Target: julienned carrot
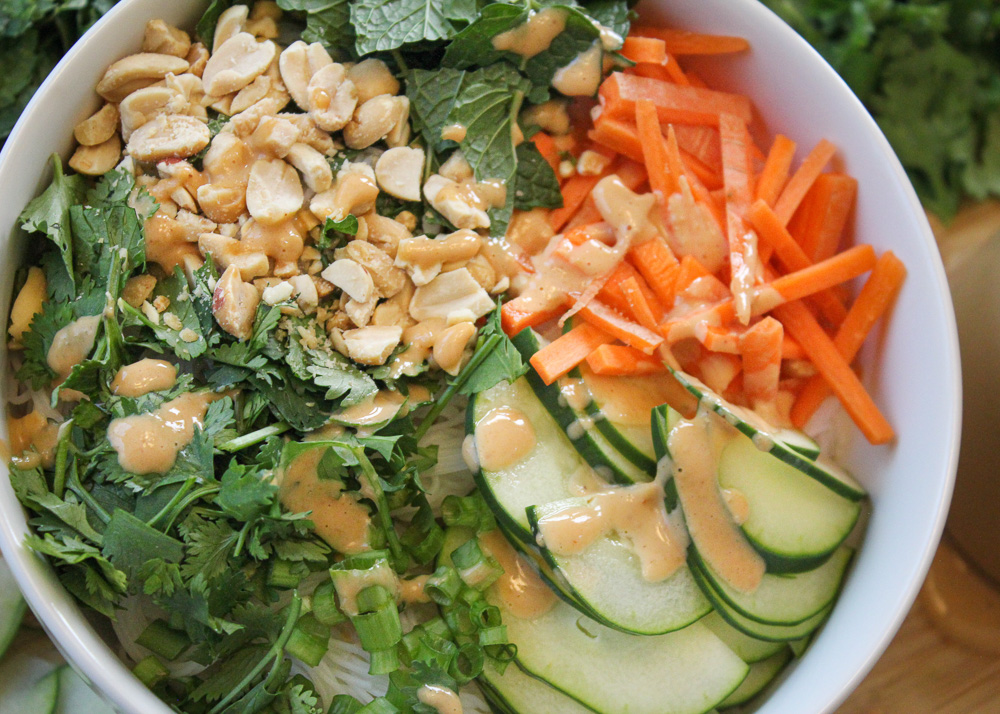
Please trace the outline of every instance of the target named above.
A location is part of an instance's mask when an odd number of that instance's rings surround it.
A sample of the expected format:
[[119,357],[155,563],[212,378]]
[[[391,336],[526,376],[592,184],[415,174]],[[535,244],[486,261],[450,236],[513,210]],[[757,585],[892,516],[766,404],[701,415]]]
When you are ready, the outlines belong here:
[[718,352],[736,355],[740,353],[741,347],[741,340],[746,328],[741,325],[725,327],[710,325],[705,321],[695,326],[694,336],[706,349],[712,352]]
[[680,30],[643,26],[632,28],[632,33],[641,37],[653,37],[663,40],[669,53],[681,55],[708,54],[717,54],[741,52],[749,49],[749,44],[746,39],[739,37],[702,34]]
[[800,344],[817,370],[823,377],[857,426],[872,444],[883,444],[893,439],[894,431],[837,348],[801,302],[793,301],[776,307],[773,312],[776,317]]
[[606,376],[640,376],[665,372],[666,368],[662,361],[656,357],[648,355],[628,345],[605,344],[598,347],[587,356],[586,361],[591,370],[596,374]]
[[703,163],[710,170],[716,174],[721,175],[722,166],[721,161],[721,144],[718,130],[714,127],[677,124],[672,125],[680,148]]
[[640,99],[648,99],[656,106],[661,123],[703,124],[716,125],[721,113],[730,113],[740,117],[749,123],[752,119],[752,104],[746,96],[689,86],[682,86],[653,79],[614,72],[601,84],[599,95],[603,105],[603,112],[612,117],[630,117],[634,115],[634,103]]
[[[904,281],[906,274],[905,266],[891,251],[887,251],[880,258],[840,327],[834,339],[834,345],[845,361],[851,364],[874,324],[883,316],[892,304]],[[801,428],[807,423],[820,405],[832,392],[823,376],[816,375],[807,382],[798,396],[791,411],[791,418],[794,425]]]
[[629,306],[631,314],[636,320],[641,325],[655,334],[658,330],[657,317],[654,313],[642,290],[636,277],[631,277],[621,283],[621,288]]
[[654,239],[632,247],[626,259],[637,269],[658,299],[664,310],[670,310],[674,302],[677,278],[680,270],[678,261],[667,245],[660,240]]
[[563,184],[561,191],[563,198],[563,207],[551,211],[549,215],[549,222],[554,231],[559,232],[570,218],[580,207],[592,191],[601,178],[610,171],[606,170],[602,175],[594,176],[574,175]]
[[641,99],[635,103],[635,114],[637,130],[640,138],[642,151],[651,189],[659,194],[661,209],[665,209],[665,202],[677,189],[677,180],[679,176],[671,173],[667,164],[667,151],[655,107],[649,100]]
[[535,353],[529,361],[545,384],[551,384],[577,366],[599,345],[613,342],[615,338],[591,324],[583,323],[574,327]]
[[763,405],[773,405],[777,395],[780,375],[784,329],[781,323],[771,317],[766,317],[748,328],[741,340],[744,393],[750,404],[756,407]]
[[740,358],[734,355],[723,353],[708,353],[701,357],[698,364],[702,380],[713,391],[719,394],[723,393],[741,372],[742,367]]
[[723,175],[726,201],[727,231],[729,245],[731,281],[730,285],[737,317],[744,325],[749,323],[752,307],[752,291],[760,271],[753,243],[754,237],[747,227],[746,218],[752,195],[752,172],[750,162],[750,138],[746,123],[733,115],[726,113],[721,115],[719,126],[722,149]]
[[575,227],[564,232],[564,238],[570,243],[575,246],[580,246],[588,240],[597,240],[601,242],[608,242],[607,239],[614,236],[613,230],[609,224],[599,220],[600,221]]
[[772,207],[779,197],[787,181],[797,145],[790,139],[780,134],[775,137],[756,185],[755,198],[763,200]]
[[[752,314],[756,316],[769,312],[778,306],[788,302],[798,300],[852,279],[872,269],[876,262],[874,250],[868,245],[857,245],[823,262],[815,264],[806,269],[787,274],[755,288],[752,304]],[[710,324],[728,325],[736,316],[733,300],[729,298],[709,307],[661,325],[661,332],[669,344],[695,335],[696,324],[706,321]]]
[[856,198],[857,188],[857,180],[842,173],[827,173],[819,176],[810,191],[810,196],[813,200],[813,206],[798,238],[803,250],[814,260],[821,260],[831,256],[837,251]]
[[627,59],[636,63],[645,63],[663,65],[667,62],[667,53],[665,41],[656,38],[646,37],[629,36],[624,39],[623,47],[618,51]]
[[711,276],[712,275],[693,255],[687,255],[682,257],[680,264],[680,269],[675,284],[675,289],[677,293],[684,291],[697,279]]
[[676,56],[668,52],[667,61],[664,65],[671,79],[677,84],[683,86],[691,86],[691,82],[677,61]]
[[547,162],[558,175],[559,153],[556,147],[555,142],[551,136],[544,132],[537,132],[530,138],[540,153]]
[[791,177],[774,205],[774,211],[781,220],[783,225],[787,225],[792,216],[809,190],[824,168],[836,153],[836,147],[824,138],[814,148]]
[[[802,270],[810,267],[813,263],[763,199],[758,199],[750,208],[749,217],[761,240],[771,247],[786,271]],[[848,312],[837,295],[831,291],[824,291],[816,294],[811,298],[827,320],[836,325],[840,325]]]
[[786,332],[784,336],[782,348],[782,358],[785,360],[802,360],[807,359],[807,356],[799,343]]
[[633,347],[647,354],[651,354],[664,340],[659,334],[625,318],[612,308],[598,300],[592,300],[579,310],[579,314],[582,319],[594,326]]
[[556,318],[565,311],[565,305],[561,304],[554,308],[548,308],[538,309],[515,298],[504,303],[501,309],[501,327],[508,336],[513,337],[528,327],[534,327]]
[[669,61],[665,64],[640,63],[624,70],[626,73],[667,82],[677,82],[672,74],[668,69]]

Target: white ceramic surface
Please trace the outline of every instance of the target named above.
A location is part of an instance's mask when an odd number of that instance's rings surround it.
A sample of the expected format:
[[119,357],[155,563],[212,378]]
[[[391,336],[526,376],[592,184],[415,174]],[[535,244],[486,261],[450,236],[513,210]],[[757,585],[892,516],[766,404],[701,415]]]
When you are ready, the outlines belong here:
[[[663,0],[643,2],[641,12],[679,27],[747,37],[754,49],[738,57],[700,62],[698,69],[720,86],[738,88],[754,98],[769,132],[784,132],[806,149],[825,136],[840,146],[843,167],[860,180],[856,237],[880,251],[891,248],[906,264],[910,273],[890,325],[864,353],[867,383],[899,432],[898,441],[891,447],[872,448],[860,443],[848,454],[848,464],[871,491],[873,508],[866,538],[833,616],[808,652],[758,710],[762,714],[809,714],[833,711],[877,660],[909,609],[924,576],[942,528],[953,483],[960,428],[960,383],[957,341],[948,288],[933,240],[916,196],[883,135],[850,90],[803,40],[755,0]],[[190,27],[198,16],[204,0],[124,0],[67,55],[26,110],[0,157],[0,255],[7,256],[0,268],[3,285],[10,285],[24,246],[14,228],[19,211],[46,184],[50,171],[46,158],[52,151],[69,152],[73,124],[98,106],[92,88],[108,63],[137,49],[146,18],[157,17]],[[133,677],[95,633],[45,563],[21,544],[28,527],[0,466],[0,545],[36,614],[73,664],[125,714],[164,714],[169,711]],[[7,314],[11,295],[0,293],[0,314]],[[0,351],[0,369],[6,370],[6,354]]]

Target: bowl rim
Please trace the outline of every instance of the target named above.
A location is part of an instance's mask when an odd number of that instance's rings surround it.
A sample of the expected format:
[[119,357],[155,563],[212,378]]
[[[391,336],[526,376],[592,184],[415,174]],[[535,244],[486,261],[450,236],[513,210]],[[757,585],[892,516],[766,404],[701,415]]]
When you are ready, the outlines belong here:
[[[28,529],[24,513],[5,477],[7,470],[5,462],[0,467],[0,516],[0,547],[33,612],[71,665],[123,712],[168,713],[172,710],[141,683],[88,623],[81,608],[59,582],[47,560],[28,549],[21,540]],[[957,328],[944,268],[939,255],[929,266],[945,310],[946,334],[943,357],[954,367],[945,378],[950,399],[943,423],[951,423],[946,446],[942,446],[947,470],[939,484],[937,508],[905,587],[899,590],[892,608],[895,615],[885,624],[880,637],[863,660],[858,662],[852,678],[820,686],[828,703],[821,711],[830,713],[849,696],[888,647],[919,592],[943,530],[956,475],[961,429],[961,379]],[[878,159],[886,163],[903,190],[908,207],[920,225],[919,240],[937,254],[934,238],[916,193],[889,142],[860,100],[824,58],[775,13],[757,0],[746,0],[739,8],[764,25],[806,61],[816,63],[837,103],[849,105],[852,114],[859,114],[883,155]],[[70,66],[133,7],[144,2],[153,8],[153,0],[121,0],[77,41],[45,79],[26,106],[0,154],[0,177],[6,173],[6,164],[37,108],[54,86],[62,84]],[[649,0],[645,3],[668,5],[668,0]],[[18,231],[16,224],[9,227],[12,236]]]

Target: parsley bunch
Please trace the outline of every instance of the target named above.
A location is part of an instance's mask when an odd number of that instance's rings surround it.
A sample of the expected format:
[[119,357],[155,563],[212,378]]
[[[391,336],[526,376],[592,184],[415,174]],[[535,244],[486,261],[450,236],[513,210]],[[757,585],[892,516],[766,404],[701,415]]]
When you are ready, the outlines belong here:
[[898,154],[926,208],[946,219],[953,217],[964,197],[980,200],[1000,196],[1000,7],[995,0],[859,0],[851,3],[837,0],[762,0],[816,47],[851,86],[873,114]]

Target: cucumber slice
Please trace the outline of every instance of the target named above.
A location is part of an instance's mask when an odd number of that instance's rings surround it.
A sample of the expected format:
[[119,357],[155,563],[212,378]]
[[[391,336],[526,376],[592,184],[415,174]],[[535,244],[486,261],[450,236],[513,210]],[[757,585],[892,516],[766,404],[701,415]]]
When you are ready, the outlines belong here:
[[785,625],[794,625],[809,619],[831,604],[836,597],[845,572],[853,554],[851,548],[841,547],[821,566],[811,571],[789,575],[765,574],[758,588],[752,593],[745,593],[735,590],[722,580],[692,547],[688,557],[696,561],[701,572],[711,583],[714,589],[732,609],[744,616],[766,624]]
[[775,625],[762,623],[745,617],[730,607],[723,597],[713,588],[711,583],[693,561],[689,561],[689,566],[693,576],[715,609],[726,622],[741,632],[753,638],[766,641],[785,643],[805,637],[818,628],[825,620],[833,608],[832,604],[809,619],[794,625]]
[[67,665],[59,668],[58,673],[59,682],[58,701],[56,711],[60,713],[83,712],[90,714],[115,714],[115,710],[86,683],[77,672]]
[[764,690],[767,685],[774,680],[791,658],[791,652],[786,648],[782,648],[779,652],[764,660],[755,663],[750,666],[750,670],[743,682],[729,697],[720,704],[718,708],[723,709],[745,703]]
[[739,490],[749,502],[749,517],[741,527],[746,536],[765,559],[769,572],[804,572],[818,567],[837,549],[852,530],[861,512],[860,504],[841,496],[769,453],[758,450],[748,438],[739,437],[734,439],[722,450],[718,470],[720,487]]
[[541,680],[528,675],[513,662],[508,665],[503,674],[499,674],[494,666],[487,660],[479,680],[484,693],[492,706],[508,714],[534,714],[538,712],[547,712],[553,714],[591,714],[592,710],[584,706]]
[[[653,583],[643,577],[638,559],[632,547],[612,534],[598,539],[581,554],[570,556],[557,555],[542,545],[538,549],[552,569],[562,577],[575,601],[583,604],[586,614],[596,613],[599,622],[615,629],[640,635],[657,635],[678,630],[696,621],[710,611],[711,607],[685,565],[665,581]],[[571,499],[528,508],[528,518],[538,543],[538,521],[547,515],[581,503],[584,499]]]
[[730,403],[711,390],[694,377],[675,370],[675,375],[689,391],[748,437],[759,450],[769,453],[796,469],[808,475],[843,497],[853,500],[861,500],[867,495],[865,489],[844,469],[820,457],[814,441],[801,432],[772,426],[754,412]]
[[59,680],[57,667],[45,659],[17,652],[5,658],[0,666],[0,714],[53,714],[56,709],[59,691]]
[[543,680],[593,710],[607,714],[701,714],[711,709],[735,690],[750,668],[705,627],[698,622],[670,634],[643,637],[621,633],[590,620],[560,601],[548,613],[531,621],[520,619],[505,611],[502,615],[510,641],[518,646],[517,660],[526,673]]
[[[627,457],[620,448],[633,449],[626,435],[619,432],[600,415],[583,407],[577,408],[568,403],[561,390],[560,381],[547,386],[533,369],[529,369],[525,378],[537,397],[563,430],[571,437],[571,444],[592,467],[609,481],[627,484],[651,480],[655,465],[647,457],[641,457],[642,465],[638,465]],[[512,342],[526,361],[542,347],[541,337],[529,327],[513,338]]]
[[565,433],[535,395],[524,378],[511,383],[503,382],[472,397],[467,409],[467,433],[474,434],[476,424],[494,408],[505,407],[517,409],[533,426],[536,438],[535,446],[525,458],[498,471],[478,470],[475,475],[477,485],[503,528],[524,543],[532,543],[533,539],[525,510],[529,506],[572,497],[571,480],[577,473],[596,479],[593,471],[573,447]]
[[800,639],[791,641],[788,644],[790,650],[796,658],[801,657],[805,652],[811,640],[811,636],[807,636]]
[[699,621],[707,627],[744,661],[750,664],[764,660],[778,653],[785,648],[785,643],[760,640],[747,635],[730,625],[717,611],[714,610]]
[[0,559],[0,658],[6,652],[18,632],[27,609],[27,605],[21,594],[19,587],[10,570],[6,560]]

